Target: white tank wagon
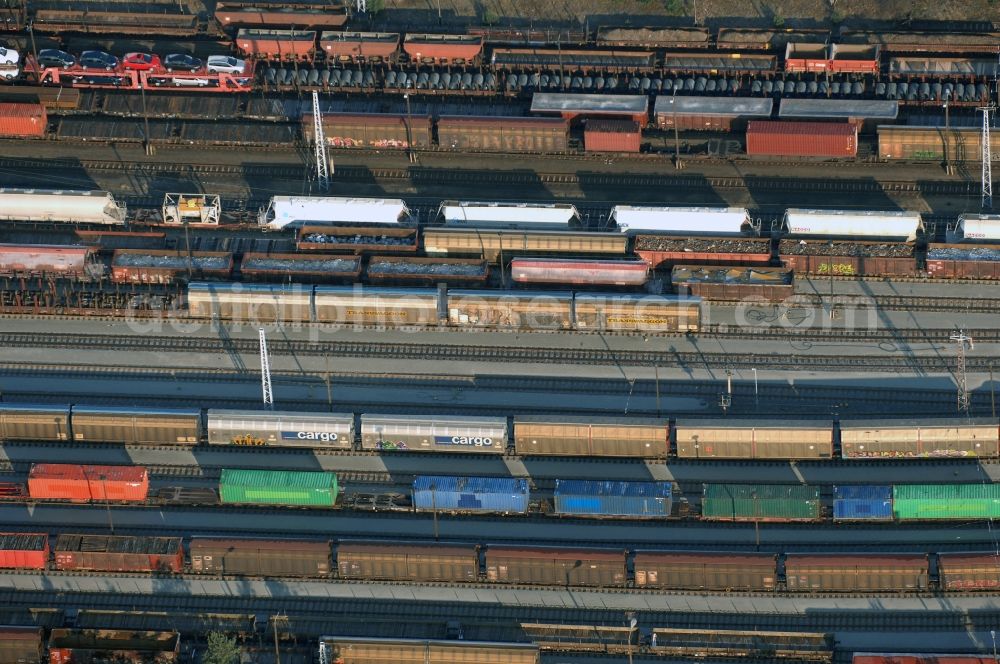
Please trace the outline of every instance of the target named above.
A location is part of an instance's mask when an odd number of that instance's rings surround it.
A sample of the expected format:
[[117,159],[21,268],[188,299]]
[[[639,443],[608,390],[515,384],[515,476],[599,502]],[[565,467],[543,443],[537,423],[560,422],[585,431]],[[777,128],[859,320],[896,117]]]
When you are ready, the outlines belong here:
[[404,201],[400,199],[359,198],[349,197],[310,197],[274,196],[266,208],[261,209],[258,219],[259,225],[278,230],[288,228],[299,227],[305,224],[314,225],[335,225],[347,223],[382,224],[395,224],[408,223],[414,220]]
[[909,242],[915,240],[918,232],[924,228],[921,216],[918,212],[904,211],[865,211],[841,210],[787,209],[782,222],[782,229],[786,234],[804,237],[816,236],[859,239],[864,238],[890,239]]
[[718,236],[741,235],[758,235],[760,230],[760,220],[754,221],[746,208],[698,207],[665,207],[620,205],[614,207],[611,214],[611,220],[616,223],[621,232],[643,233],[647,232],[692,235],[692,234]]
[[115,200],[111,193],[104,191],[85,191],[1,188],[0,193],[0,220],[13,221],[52,222],[79,224],[124,225],[126,221],[126,205]]
[[964,214],[959,216],[955,227],[948,230],[948,242],[1000,242],[1000,215],[992,214]]
[[272,412],[237,410],[209,409],[207,413],[208,442],[213,445],[301,447],[328,449],[352,449],[354,440],[354,414],[335,414],[308,412]]
[[361,415],[361,431],[362,449],[392,451],[425,451],[470,453],[504,454],[507,446],[507,423],[505,418],[485,418],[450,416],[399,415],[366,415]]
[[445,201],[440,206],[438,216],[447,226],[495,228],[544,228],[557,227],[563,229],[568,229],[579,222],[579,211],[571,204],[472,202]]

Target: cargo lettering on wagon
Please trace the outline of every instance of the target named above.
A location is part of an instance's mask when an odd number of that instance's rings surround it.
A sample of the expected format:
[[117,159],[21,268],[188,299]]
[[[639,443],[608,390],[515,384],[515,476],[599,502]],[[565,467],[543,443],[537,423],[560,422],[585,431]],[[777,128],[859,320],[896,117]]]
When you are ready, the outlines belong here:
[[434,441],[436,445],[453,446],[490,447],[492,447],[494,443],[492,438],[479,436],[435,436]]
[[296,431],[281,431],[281,440],[305,440],[327,442],[335,442],[339,439],[339,435],[334,432],[297,431]]

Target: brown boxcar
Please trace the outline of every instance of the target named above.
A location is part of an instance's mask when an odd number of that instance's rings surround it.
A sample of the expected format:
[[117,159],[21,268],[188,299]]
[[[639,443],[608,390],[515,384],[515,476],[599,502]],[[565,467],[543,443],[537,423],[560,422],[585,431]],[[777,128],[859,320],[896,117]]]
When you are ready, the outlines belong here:
[[[169,35],[188,37],[197,33],[198,16],[184,13],[119,11],[122,5],[110,3],[106,5],[92,5],[85,8],[63,9],[35,9],[33,23],[35,32],[52,33],[75,32],[165,36]],[[172,3],[166,6],[174,9],[180,5]]]
[[[430,116],[375,113],[328,113],[323,115],[324,136],[330,147],[345,148],[407,149],[411,146],[421,148],[431,145],[432,123]],[[313,133],[313,115],[303,115],[303,132],[307,140],[311,141]]]
[[316,321],[345,324],[361,324],[391,327],[402,326],[436,326],[439,320],[438,292],[392,290],[349,287],[331,287],[317,286],[314,298]]
[[933,458],[968,457],[997,458],[1000,454],[1000,434],[995,420],[968,420],[955,423],[943,423],[933,420],[924,422],[912,420],[901,422],[895,420],[866,422],[862,421],[847,421],[841,423],[841,455],[845,459],[894,458]]
[[47,127],[47,115],[45,107],[41,104],[0,102],[0,137],[13,137],[17,138],[34,137],[44,137]]
[[390,62],[395,60],[399,50],[400,34],[396,33],[336,32],[323,32],[320,38],[319,47],[325,53],[328,60],[339,62]]
[[62,109],[71,110],[79,107],[81,92],[80,88],[58,87],[22,86],[5,86],[0,89],[0,101],[39,104],[46,109]]
[[[892,125],[880,125],[878,129],[878,156],[882,159],[926,160],[940,162],[946,159],[953,163],[980,161],[981,157],[981,133],[979,129],[971,128],[954,128]],[[1000,141],[1000,130],[993,129],[991,133],[991,145],[997,145],[996,141]]]
[[700,328],[700,301],[696,299],[688,300],[656,295],[625,295],[621,296],[577,293],[574,298],[574,328],[581,330],[628,331],[655,332],[694,332]]
[[481,256],[492,263],[502,258],[506,263],[510,257],[523,254],[607,256],[624,256],[627,249],[628,237],[621,233],[610,233],[477,229],[426,228],[423,233],[425,250],[428,255],[464,256]]
[[29,569],[44,570],[48,564],[49,554],[49,535],[44,533],[0,533],[0,568]]
[[648,551],[637,551],[634,558],[635,584],[639,588],[728,591],[732,590],[765,591],[774,590],[776,585],[776,554],[665,553]]
[[181,573],[183,569],[183,547],[181,538],[158,537],[61,534],[57,538],[53,552],[56,570],[81,570],[123,572],[160,572]]
[[457,640],[423,640],[347,637],[324,637],[323,642],[331,661],[341,664],[539,664],[539,648],[536,644],[518,643],[498,643]]
[[833,455],[833,422],[787,421],[775,426],[758,426],[752,421],[680,420],[675,425],[678,458],[784,459],[830,459]]
[[291,253],[266,254],[261,253],[246,253],[240,263],[240,272],[244,279],[259,281],[283,282],[290,279],[296,282],[310,283],[337,280],[356,280],[361,274],[361,258],[356,255],[327,255],[321,254],[307,255]]
[[50,656],[49,664],[77,664],[95,662],[107,662],[173,664],[179,661],[180,643],[180,633],[173,632],[73,629],[53,629],[48,643]]
[[43,627],[26,627],[4,626],[0,628],[0,662],[15,664],[38,664],[42,661],[43,653]]
[[237,48],[243,53],[254,58],[284,60],[304,60],[310,58],[315,51],[317,34],[315,31],[303,30],[288,30],[245,28],[239,30],[235,41]]
[[70,411],[68,406],[55,406],[7,403],[0,405],[0,440],[5,441],[17,440],[44,441],[69,440],[69,427]]
[[959,554],[939,554],[938,565],[941,591],[974,591],[983,590],[994,591],[1000,587],[1000,556],[994,553],[963,553]]
[[585,150],[589,152],[624,152],[639,153],[641,146],[642,136],[639,124],[628,120],[593,119],[587,121],[584,130],[584,140]]
[[486,553],[486,572],[488,581],[500,583],[529,584],[560,586],[586,586],[619,587],[626,584],[625,555],[620,551],[584,549],[551,549],[540,547],[513,547],[491,546]]
[[625,419],[601,422],[588,418],[556,418],[514,418],[515,448],[519,456],[585,456],[651,458],[666,458],[669,452],[669,424],[662,420],[644,420]]
[[290,540],[217,539],[193,538],[189,542],[191,568],[194,573],[245,576],[276,576],[321,577],[330,575],[330,543]]
[[300,251],[349,251],[355,253],[377,252],[382,253],[415,253],[418,247],[418,230],[414,228],[397,228],[376,226],[372,227],[360,226],[316,226],[304,225],[299,230],[296,248]]
[[144,250],[120,249],[115,251],[112,261],[112,280],[117,283],[164,284],[190,280],[219,279],[229,279],[233,266],[233,254],[226,252],[188,252],[181,250]]
[[427,546],[398,544],[347,542],[337,546],[337,564],[341,578],[378,579],[396,580],[469,582],[477,580],[479,565],[476,545],[431,545]]
[[691,27],[661,28],[657,27],[638,27],[634,28],[618,27],[599,27],[596,36],[597,43],[601,46],[612,46],[634,48],[709,48],[711,44],[711,33],[707,28]]
[[857,138],[857,127],[851,123],[816,122],[755,121],[750,121],[747,126],[746,139],[747,154],[751,155],[768,156],[786,156],[852,158],[856,156],[858,143]]
[[561,153],[568,151],[569,131],[568,121],[561,118],[452,116],[441,116],[437,122],[439,147],[458,150],[477,150],[503,152]]
[[74,406],[72,412],[73,440],[80,442],[96,442],[119,443],[128,445],[187,444],[193,445],[199,442],[201,412],[197,409],[188,410],[105,407],[83,406]]
[[349,17],[345,6],[333,4],[320,7],[313,7],[291,3],[266,3],[262,4],[250,2],[221,2],[216,5],[214,16],[222,29],[229,27],[262,27],[316,29],[338,27],[344,25]]
[[487,281],[489,273],[489,262],[479,259],[416,257],[396,257],[374,256],[370,258],[366,272],[368,280],[372,283],[383,283],[394,282],[406,284],[418,283],[426,285],[433,285],[441,283],[471,285],[482,284]]
[[[843,255],[797,254],[780,253],[779,258],[784,266],[799,274],[830,276],[880,276],[884,277],[903,276],[917,276],[916,261],[913,256],[903,257]],[[817,246],[827,244],[820,242],[814,242]],[[906,245],[900,245],[909,249]]]
[[875,554],[825,555],[787,554],[785,562],[786,587],[790,592],[835,591],[851,592],[882,591],[925,590],[928,586],[928,561],[926,555],[887,555]]
[[569,329],[572,325],[572,298],[570,294],[558,292],[533,294],[505,294],[501,292],[485,291],[450,291],[448,298],[448,319],[451,324],[463,327],[491,327],[518,329]]
[[677,285],[677,294],[701,298],[708,301],[725,302],[737,302],[750,299],[762,299],[769,302],[781,302],[794,295],[794,286],[790,285],[696,283]]
[[484,39],[480,36],[468,35],[422,34],[408,33],[403,43],[403,49],[414,62],[429,64],[437,63],[442,64],[452,63],[457,64],[475,62],[481,54]]

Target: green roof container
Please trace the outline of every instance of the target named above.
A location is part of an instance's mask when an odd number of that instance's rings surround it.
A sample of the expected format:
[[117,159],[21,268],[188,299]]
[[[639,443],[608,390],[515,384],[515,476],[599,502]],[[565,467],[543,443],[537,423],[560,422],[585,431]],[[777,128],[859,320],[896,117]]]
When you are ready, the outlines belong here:
[[893,510],[895,518],[901,520],[922,520],[945,519],[963,520],[970,519],[993,519],[1000,518],[1000,484],[920,484],[918,485],[894,485],[893,490]]
[[711,520],[742,521],[770,521],[775,522],[798,521],[815,521],[821,519],[821,506],[819,488],[810,486],[802,485],[721,484],[705,484],[703,488],[702,509],[703,518]]
[[219,487],[220,499],[224,503],[261,504],[332,507],[336,502],[338,491],[337,477],[334,473],[232,469],[222,469]]

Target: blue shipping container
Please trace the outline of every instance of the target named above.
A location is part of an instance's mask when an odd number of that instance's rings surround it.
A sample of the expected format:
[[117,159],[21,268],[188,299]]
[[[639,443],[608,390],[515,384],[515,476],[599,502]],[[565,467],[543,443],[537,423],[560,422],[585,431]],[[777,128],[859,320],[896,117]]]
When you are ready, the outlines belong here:
[[633,482],[613,481],[557,480],[554,494],[556,514],[639,517],[666,517],[670,515],[672,506],[671,493],[672,484],[668,482]]
[[892,487],[887,485],[848,485],[834,487],[833,511],[835,520],[860,520],[891,521],[893,517],[892,506]]
[[503,478],[440,476],[416,476],[413,485],[413,504],[418,511],[442,511],[504,513],[527,513],[529,499],[528,481],[524,479]]

